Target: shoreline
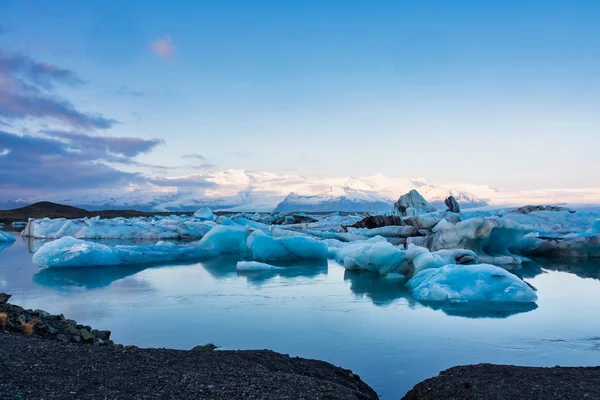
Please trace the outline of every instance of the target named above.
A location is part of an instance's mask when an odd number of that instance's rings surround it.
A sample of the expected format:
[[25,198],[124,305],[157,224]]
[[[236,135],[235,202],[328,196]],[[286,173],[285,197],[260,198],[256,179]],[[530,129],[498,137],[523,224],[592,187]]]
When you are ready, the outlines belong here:
[[[0,292],[0,399],[95,399],[100,398],[123,399],[285,399],[370,400],[379,398],[376,392],[355,373],[323,361],[293,357],[268,350],[218,350],[214,344],[199,345],[189,350],[159,348],[141,348],[116,344],[110,339],[111,331],[94,329],[59,315],[53,315],[41,310],[28,310],[8,302],[11,296]],[[600,367],[523,367],[510,365],[476,364],[453,367],[415,385],[402,399],[407,400],[459,399],[470,400],[497,399],[523,400],[536,399],[544,400],[580,398],[600,399]]]

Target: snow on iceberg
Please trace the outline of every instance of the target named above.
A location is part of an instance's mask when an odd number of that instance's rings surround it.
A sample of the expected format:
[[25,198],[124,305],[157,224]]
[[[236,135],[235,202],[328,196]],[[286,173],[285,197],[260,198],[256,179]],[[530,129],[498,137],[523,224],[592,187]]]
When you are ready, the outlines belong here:
[[184,216],[170,216],[168,217],[146,217],[101,219],[97,217],[91,218],[69,219],[62,218],[56,219],[30,219],[25,229],[22,233],[22,237],[30,237],[44,239],[56,239],[66,236],[70,236],[80,239],[135,239],[139,240],[146,239],[200,239],[216,224],[211,221],[205,221]]
[[309,237],[303,236],[290,236],[274,238],[261,231],[254,231],[248,238],[247,245],[251,252],[254,260],[266,262],[273,261],[292,261],[314,259],[312,260],[327,259],[328,255],[328,248],[326,244]]
[[431,252],[426,248],[412,245],[407,249],[406,253],[412,269],[409,275],[414,276],[426,269],[439,268],[445,265],[454,264],[459,264],[464,265],[477,263],[478,259],[477,255],[472,250],[458,249],[440,250],[435,252]]
[[448,265],[435,269],[427,269],[417,274],[407,283],[407,287],[412,291],[414,297],[420,301],[443,302],[494,302],[517,303],[533,303],[537,301],[537,296],[533,289],[518,277],[503,269],[489,264],[480,264],[476,265]]
[[15,241],[15,238],[12,236],[2,231],[0,231],[0,243],[11,243]]
[[390,273],[396,273],[405,274],[409,271],[407,259],[405,250],[393,245],[381,237],[370,239],[372,240],[351,243],[339,247],[335,252],[335,259],[339,262],[348,270],[364,270],[373,272],[380,275],[386,275]]
[[510,252],[517,247],[523,238],[529,232],[524,227],[515,221],[493,217],[474,218],[459,222],[454,224],[444,219],[439,222],[433,229],[433,235],[430,247],[432,251],[447,249],[466,249],[475,252],[481,262],[502,265],[521,264],[524,258]]
[[269,271],[283,269],[283,267],[280,267],[269,264],[253,261],[238,261],[236,267],[237,271],[253,272],[260,271]]

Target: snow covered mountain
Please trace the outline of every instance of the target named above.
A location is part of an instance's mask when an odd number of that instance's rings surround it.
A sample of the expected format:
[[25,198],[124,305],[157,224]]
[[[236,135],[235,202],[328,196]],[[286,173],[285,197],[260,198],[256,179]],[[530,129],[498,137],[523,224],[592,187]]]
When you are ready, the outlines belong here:
[[380,174],[363,177],[323,178],[293,174],[235,170],[227,170],[193,175],[170,177],[148,182],[144,185],[133,185],[117,190],[91,190],[66,193],[59,191],[51,195],[22,197],[17,199],[1,199],[0,208],[16,208],[42,200],[82,207],[90,210],[111,209],[135,209],[143,211],[194,211],[201,207],[208,207],[214,210],[245,211],[290,211],[294,210],[311,211],[384,211],[391,210],[393,203],[403,194],[414,188],[436,207],[443,208],[443,200],[452,194],[464,208],[484,205],[488,203],[472,193],[482,193],[486,200],[498,194],[495,190],[484,186],[458,185],[439,185],[429,183],[422,178],[415,179],[385,176]]
[[393,206],[394,200],[380,195],[374,192],[368,192],[347,188],[343,188],[343,194],[339,195],[332,194],[331,191],[322,193],[315,195],[299,195],[295,193],[291,193],[281,202],[277,206],[274,211],[279,212],[303,211],[310,212],[320,212],[343,211],[352,212],[367,211],[382,212],[391,210]]

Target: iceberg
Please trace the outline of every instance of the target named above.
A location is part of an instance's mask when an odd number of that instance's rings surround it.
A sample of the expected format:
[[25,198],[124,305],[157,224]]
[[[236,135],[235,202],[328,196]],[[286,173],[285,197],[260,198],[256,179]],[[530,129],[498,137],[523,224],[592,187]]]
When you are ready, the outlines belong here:
[[412,276],[416,275],[422,271],[428,269],[439,268],[445,265],[454,264],[459,264],[463,265],[472,264],[476,264],[478,260],[477,254],[470,250],[461,249],[441,250],[435,252],[431,252],[426,248],[412,245],[408,247],[406,254],[412,268],[410,275]]
[[493,302],[516,303],[533,303],[537,302],[537,296],[533,289],[518,277],[503,269],[489,264],[480,264],[476,265],[448,265],[435,269],[427,269],[417,274],[407,283],[407,287],[412,291],[414,297],[420,301],[441,302]]
[[253,261],[239,261],[236,266],[237,271],[255,272],[256,271],[269,271],[283,269],[283,267],[280,267],[269,264]]
[[409,265],[406,255],[406,251],[385,241],[385,239],[378,237],[368,241],[356,242],[342,246],[335,251],[335,259],[339,262],[348,270],[366,270],[381,275],[385,275],[392,273],[407,274],[409,270]]
[[193,214],[193,217],[198,219],[205,220],[211,220],[211,221],[215,219],[215,216],[210,208],[206,207],[202,207]]
[[15,241],[15,238],[12,236],[0,230],[0,243],[11,243]]
[[69,236],[81,239],[121,239],[125,240],[190,239],[200,239],[214,226],[214,222],[201,220],[184,216],[170,216],[168,217],[146,217],[101,219],[97,217],[91,218],[69,219],[62,218],[56,219],[30,219],[22,233],[22,237],[30,237],[44,239],[57,239],[65,236]]
[[218,255],[225,254],[242,254],[248,252],[247,242],[249,234],[249,228],[238,226],[219,225],[212,228],[200,241],[190,244],[204,250],[206,253]]
[[443,218],[433,229],[433,235],[430,247],[432,251],[447,249],[466,249],[475,252],[481,262],[500,265],[521,264],[524,258],[511,252],[512,249],[517,248],[523,238],[529,231],[517,222],[497,217],[487,217],[485,218],[474,218],[458,222],[454,224]]
[[274,261],[288,261],[307,260],[311,259],[316,260],[323,260],[328,258],[328,248],[326,244],[322,242],[306,236],[287,236],[278,238],[274,238],[261,231],[254,231],[248,238],[247,245],[251,252],[254,260],[265,262]]
[[142,246],[130,246],[126,245],[110,246],[104,244],[86,241],[67,236],[44,244],[33,256],[33,263],[40,266],[51,267],[80,267],[103,266],[131,265],[188,262],[216,255],[207,253],[200,248],[169,244],[162,244]]

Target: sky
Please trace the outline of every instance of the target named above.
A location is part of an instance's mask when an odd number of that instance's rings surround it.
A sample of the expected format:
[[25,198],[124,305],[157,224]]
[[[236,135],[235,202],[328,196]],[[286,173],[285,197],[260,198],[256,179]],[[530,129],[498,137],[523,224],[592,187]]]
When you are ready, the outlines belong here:
[[196,187],[216,189],[215,174],[231,170],[258,171],[311,180],[380,175],[423,179],[440,184],[480,185],[512,191],[600,189],[600,73],[600,3],[596,1],[509,0],[469,1],[339,1],[185,1],[165,2],[131,1],[5,1],[0,2],[0,198],[41,197],[84,189],[114,191],[133,187],[159,191]]

